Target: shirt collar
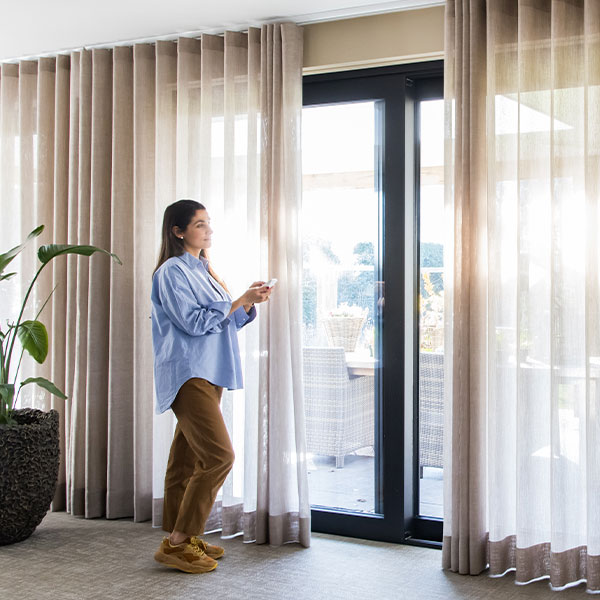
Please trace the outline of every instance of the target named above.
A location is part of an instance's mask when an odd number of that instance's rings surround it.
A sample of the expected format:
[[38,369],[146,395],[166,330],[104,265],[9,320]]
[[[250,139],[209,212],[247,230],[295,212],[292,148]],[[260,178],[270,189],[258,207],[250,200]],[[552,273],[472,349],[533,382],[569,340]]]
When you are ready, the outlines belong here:
[[185,250],[180,257],[186,264],[192,268],[199,268],[202,264],[205,268],[208,263],[207,259],[201,256],[197,258]]

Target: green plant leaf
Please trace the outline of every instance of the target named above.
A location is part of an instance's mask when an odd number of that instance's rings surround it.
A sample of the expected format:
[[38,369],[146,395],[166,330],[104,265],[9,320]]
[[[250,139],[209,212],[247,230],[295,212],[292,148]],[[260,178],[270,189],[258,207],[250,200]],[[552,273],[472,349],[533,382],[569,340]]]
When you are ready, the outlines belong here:
[[[25,242],[13,248],[4,254],[0,254],[0,276],[6,267],[23,249],[28,243],[32,239],[38,236],[43,232],[44,226],[40,225],[29,234]],[[10,273],[7,277],[12,276]]]
[[0,398],[5,402],[9,401],[14,393],[14,384],[0,383]]
[[39,363],[43,363],[47,356],[48,352],[48,336],[46,328],[40,321],[32,320],[21,322],[17,332],[19,340],[24,349]]
[[42,377],[32,377],[34,378],[29,378],[22,382],[19,389],[29,384],[36,384],[40,387],[46,390],[52,394],[66,401],[67,396],[56,387],[53,383],[46,379]]
[[0,281],[7,280],[11,278],[17,274],[16,272],[12,272],[2,275],[0,275]]
[[14,384],[0,383],[0,416],[4,416],[8,418],[8,414],[12,407],[13,400],[14,396]]
[[38,257],[44,265],[57,256],[65,254],[75,254],[89,256],[97,252],[103,253],[113,257],[113,258],[118,264],[122,264],[122,263],[118,256],[106,250],[90,245],[81,245],[52,244],[41,246],[38,251]]
[[0,425],[12,425],[17,423],[11,416],[3,414],[0,414]]

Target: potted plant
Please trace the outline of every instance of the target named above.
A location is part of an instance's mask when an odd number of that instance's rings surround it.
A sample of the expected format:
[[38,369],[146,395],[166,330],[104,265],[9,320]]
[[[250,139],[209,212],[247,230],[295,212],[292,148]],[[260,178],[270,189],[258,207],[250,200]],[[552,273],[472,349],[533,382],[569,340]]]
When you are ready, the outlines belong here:
[[[47,330],[38,318],[51,297],[51,292],[33,320],[24,320],[25,309],[34,285],[42,271],[55,257],[68,254],[90,256],[97,252],[108,254],[118,263],[122,264],[116,255],[91,245],[61,245],[51,244],[41,246],[38,251],[38,257],[41,263],[28,288],[16,322],[7,322],[6,328],[0,321],[0,546],[20,541],[30,536],[46,514],[55,492],[59,463],[59,416],[57,411],[44,412],[39,410],[15,408],[21,389],[27,385],[36,385],[63,399],[68,398],[53,383],[42,377],[32,377],[20,382],[17,388],[18,375],[24,352],[28,353],[40,364],[46,360],[49,347]],[[0,255],[0,281],[8,280],[17,273],[4,273],[5,269],[32,239],[40,235],[44,228],[43,224],[32,231],[24,243]],[[18,339],[20,348],[17,366],[13,369],[19,350],[16,344]]]
[[343,347],[346,352],[354,352],[358,340],[367,315],[367,310],[354,305],[350,305],[343,303],[335,309],[329,312],[329,316],[324,319],[323,322],[330,345],[336,347]]

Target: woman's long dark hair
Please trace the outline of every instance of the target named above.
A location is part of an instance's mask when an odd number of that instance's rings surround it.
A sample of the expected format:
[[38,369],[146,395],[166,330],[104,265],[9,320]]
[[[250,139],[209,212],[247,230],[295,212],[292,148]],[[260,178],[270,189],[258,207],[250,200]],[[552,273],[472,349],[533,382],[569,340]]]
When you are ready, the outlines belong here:
[[[153,273],[154,274],[165,261],[174,256],[181,256],[185,251],[183,241],[173,233],[173,227],[177,226],[181,231],[185,231],[198,210],[206,210],[205,206],[196,201],[188,199],[183,199],[175,202],[168,206],[165,210],[162,227],[161,246],[158,261]],[[226,285],[215,273],[209,263],[208,270],[211,276],[216,280],[228,291]],[[200,255],[208,259],[207,253],[202,249]]]

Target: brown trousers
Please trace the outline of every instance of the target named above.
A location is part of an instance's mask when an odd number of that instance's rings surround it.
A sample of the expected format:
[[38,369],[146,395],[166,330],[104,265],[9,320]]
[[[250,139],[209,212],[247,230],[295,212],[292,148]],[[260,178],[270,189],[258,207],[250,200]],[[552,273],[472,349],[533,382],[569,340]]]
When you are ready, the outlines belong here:
[[204,379],[192,378],[182,385],[172,405],[173,410],[178,420],[170,452],[165,479],[163,522],[162,529],[168,532],[179,531],[191,536],[201,535],[218,493],[233,465],[234,459],[234,451],[220,409],[220,404],[223,388],[216,386]]

